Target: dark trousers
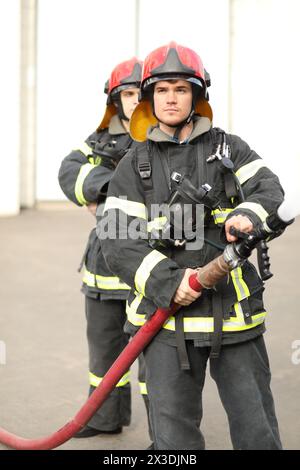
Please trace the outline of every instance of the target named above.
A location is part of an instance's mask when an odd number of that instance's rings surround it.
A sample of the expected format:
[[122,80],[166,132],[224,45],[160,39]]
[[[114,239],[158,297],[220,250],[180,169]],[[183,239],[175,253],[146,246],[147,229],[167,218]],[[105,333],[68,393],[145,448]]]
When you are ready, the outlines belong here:
[[[155,449],[168,450],[201,450],[205,448],[205,442],[200,427],[203,412],[202,407],[202,394],[205,378],[206,366],[209,358],[210,348],[195,347],[193,341],[187,341],[187,348],[191,370],[181,370],[178,358],[177,348],[154,339],[144,352],[146,364],[146,379],[150,405],[150,418],[154,440]],[[278,427],[270,385],[271,376],[268,359],[263,337],[259,337],[245,343],[223,346],[219,358],[210,360],[210,373],[217,385],[220,397],[228,418],[233,449],[242,450],[267,449],[272,450],[281,449],[281,445]]]
[[[126,301],[122,300],[99,300],[85,297],[86,314],[87,324],[87,335],[89,354],[89,370],[92,375],[98,378],[102,378],[119,355],[129,342],[129,336],[123,330],[126,319]],[[101,407],[88,423],[92,427],[104,431],[110,431],[120,427],[129,425],[131,418],[131,387],[130,382],[116,387]],[[143,355],[139,356],[139,383],[145,382],[145,367]],[[145,393],[143,396],[148,418],[148,397]],[[96,387],[90,384],[89,394],[93,393]],[[149,427],[149,434],[151,439],[151,432]]]
[[[123,330],[124,324],[126,319],[125,308],[125,301],[119,300],[106,300],[102,301],[86,297],[87,336],[89,353],[89,370],[95,377],[102,378],[118,356],[128,343],[129,337]],[[122,426],[130,425],[131,415],[131,391],[130,382],[123,386],[116,387],[88,424],[94,428],[105,431],[110,431]],[[96,386],[90,385],[90,394],[95,390]]]

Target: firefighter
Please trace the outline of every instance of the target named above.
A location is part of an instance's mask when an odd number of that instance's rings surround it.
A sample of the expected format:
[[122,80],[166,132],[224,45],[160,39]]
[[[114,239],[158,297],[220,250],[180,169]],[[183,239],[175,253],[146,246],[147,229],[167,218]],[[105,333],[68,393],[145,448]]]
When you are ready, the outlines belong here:
[[[146,365],[146,377],[155,449],[205,449],[205,441],[200,429],[202,414],[202,391],[205,379],[206,365],[210,362],[210,373],[217,385],[220,397],[228,418],[233,449],[281,449],[281,444],[270,384],[270,369],[263,337],[266,312],[262,300],[263,284],[253,265],[249,262],[235,269],[213,289],[197,293],[189,287],[188,278],[199,266],[203,266],[220,254],[225,246],[260,224],[283,201],[283,191],[278,179],[255,152],[238,136],[227,134],[221,129],[212,127],[212,115],[207,88],[210,84],[210,78],[196,52],[172,42],[151,52],[144,62],[141,89],[141,100],[132,115],[130,129],[132,137],[141,143],[127,154],[118,167],[111,181],[102,219],[98,220],[99,229],[117,224],[115,233],[123,235],[103,240],[104,257],[111,270],[132,287],[127,303],[127,322],[125,328],[132,336],[159,307],[168,308],[173,300],[182,306],[178,313],[169,319],[144,352]],[[174,215],[180,205],[183,213],[189,202],[194,210],[201,209],[199,219],[193,214],[194,235],[183,230],[178,233],[179,224]]]
[[[59,173],[59,183],[66,196],[76,205],[85,207],[95,216],[105,199],[108,184],[117,165],[128,149],[135,145],[128,133],[130,117],[137,103],[141,76],[142,64],[139,60],[133,58],[116,66],[105,86],[105,91],[108,95],[105,114],[99,127],[80,146],[76,148],[63,160]],[[129,286],[109,271],[102,256],[100,243],[95,228],[91,232],[82,262],[84,269],[82,291],[85,296],[85,310],[87,322],[87,336],[89,352],[89,370],[90,394],[95,390],[106,372],[127,344],[129,336],[123,330],[125,319],[125,301],[129,292]],[[121,432],[123,426],[128,426],[131,418],[131,403],[130,372],[128,371],[121,379],[108,399],[86,426],[75,437],[79,438],[90,437],[103,433],[116,434]],[[146,385],[143,378],[144,364],[140,358],[139,378],[141,390],[146,406],[148,406]]]

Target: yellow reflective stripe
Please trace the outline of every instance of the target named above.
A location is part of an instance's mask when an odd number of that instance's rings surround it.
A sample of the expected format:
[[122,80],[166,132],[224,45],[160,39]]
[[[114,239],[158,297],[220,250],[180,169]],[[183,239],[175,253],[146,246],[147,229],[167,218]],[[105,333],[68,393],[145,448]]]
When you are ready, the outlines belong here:
[[77,178],[75,185],[75,194],[76,198],[80,204],[84,205],[88,203],[84,197],[83,192],[83,185],[85,180],[88,175],[88,174],[98,165],[87,163],[83,165],[82,165]]
[[[244,331],[255,327],[264,322],[266,316],[266,312],[262,312],[252,316],[252,324],[247,324],[245,323],[242,309],[239,302],[235,302],[234,306],[236,317],[231,317],[227,320],[223,320],[223,331],[231,332],[234,331]],[[212,333],[214,330],[214,317],[184,317],[184,332],[199,332]],[[143,296],[139,295],[133,301],[129,307],[128,303],[126,310],[128,321],[137,327],[143,326],[146,321],[146,316],[143,314],[138,314],[136,313]],[[164,323],[163,328],[170,331],[175,331],[175,317],[172,316]]]
[[126,200],[127,199],[122,199],[115,197],[107,197],[104,208],[104,212],[113,209],[118,209],[122,211],[126,214],[130,216],[137,217],[142,219],[147,220],[147,213],[146,206],[143,204],[138,202]]
[[249,297],[250,293],[247,285],[243,278],[242,268],[240,267],[239,267],[235,269],[230,272],[235,289],[237,295],[237,299],[239,302],[244,299]]
[[97,287],[100,289],[113,290],[130,290],[130,286],[126,284],[116,276],[106,276],[96,275],[96,281],[97,285],[95,286],[94,282],[95,278],[94,274],[90,272],[85,268],[83,278],[83,282],[90,287]]
[[154,219],[148,222],[147,227],[148,232],[151,232],[153,229],[158,230],[162,229],[164,225],[165,225],[167,221],[167,217],[166,216],[162,216],[160,217],[154,218]]
[[213,216],[215,224],[219,224],[224,223],[227,217],[233,210],[233,208],[223,208],[221,209],[216,209],[211,211],[211,215]]
[[[223,327],[222,329],[224,332],[241,331],[247,330],[255,327],[264,322],[266,314],[266,311],[252,316],[252,324],[245,324],[243,313],[239,303],[237,303],[239,307],[235,307],[237,315],[236,317],[232,317],[228,320],[223,320]],[[213,317],[184,317],[184,332],[199,332],[212,333],[214,330],[214,321]],[[164,328],[170,331],[175,331],[175,317],[170,317],[168,321],[165,323]]]
[[157,250],[153,250],[145,257],[136,272],[134,282],[135,280],[135,285],[138,292],[145,295],[145,288],[147,280],[150,276],[151,272],[155,267],[158,264],[163,260],[168,258]]
[[144,382],[139,382],[140,392],[141,395],[146,395],[148,394],[147,389],[146,383]]
[[100,164],[102,160],[102,158],[98,156],[96,157],[91,156],[89,157],[88,158],[89,163],[94,164],[97,166],[100,165]]
[[89,155],[91,155],[93,151],[92,149],[87,143],[83,142],[83,143],[79,145],[79,146],[75,149],[80,151],[87,157]]
[[[104,377],[98,377],[92,373],[90,371],[89,373],[89,382],[92,386],[96,387],[102,382],[103,378]],[[120,387],[124,386],[130,382],[130,371],[126,372],[117,384],[116,387]]]
[[244,331],[255,327],[264,322],[266,317],[267,313],[266,311],[251,316],[253,322],[249,324],[245,324],[244,320],[244,316],[242,308],[239,302],[234,304],[234,308],[237,316],[235,317],[231,317],[228,321],[226,320],[223,321],[223,331]]
[[255,213],[261,220],[263,222],[265,221],[268,215],[267,211],[263,208],[263,206],[257,203],[251,202],[243,202],[236,207],[235,210],[240,209],[248,209]]
[[137,310],[143,299],[143,295],[136,292],[135,293],[136,297],[135,298],[131,303],[130,305],[127,300],[126,305],[126,312],[129,323],[130,322],[135,326],[143,326],[146,321],[145,316],[144,314],[136,314]]
[[266,166],[261,158],[247,164],[243,166],[235,173],[239,180],[240,184],[243,184],[252,177],[256,174],[259,169]]

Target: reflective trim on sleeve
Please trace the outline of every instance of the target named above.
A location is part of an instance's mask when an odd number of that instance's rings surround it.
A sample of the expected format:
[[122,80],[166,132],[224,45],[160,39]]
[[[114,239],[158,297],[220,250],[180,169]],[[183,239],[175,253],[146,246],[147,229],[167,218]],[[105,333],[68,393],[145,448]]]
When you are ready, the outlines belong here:
[[107,197],[104,208],[104,212],[113,209],[118,209],[122,211],[126,214],[133,217],[137,217],[142,219],[147,220],[147,213],[146,206],[142,203],[137,202],[119,198],[115,197]]
[[87,163],[83,165],[82,165],[79,172],[75,185],[75,195],[77,200],[81,205],[85,205],[88,204],[83,194],[83,185],[86,178],[91,171],[98,165]]
[[266,166],[262,159],[258,159],[256,160],[251,162],[243,166],[235,173],[236,175],[239,180],[240,184],[243,184],[257,173],[257,171],[263,167],[267,167]]
[[244,299],[249,297],[250,293],[247,285],[243,278],[242,268],[240,267],[239,267],[231,271],[231,276],[237,296],[237,299],[239,302]]
[[75,149],[78,150],[82,152],[86,157],[92,154],[93,151],[91,147],[85,142],[84,142],[81,144]]
[[157,250],[153,250],[145,257],[136,272],[134,281],[135,281],[136,290],[143,295],[145,295],[145,291],[146,283],[151,274],[151,271],[163,260],[168,258]]
[[145,314],[138,314],[137,312],[140,305],[144,297],[143,295],[135,291],[136,296],[133,301],[129,304],[127,300],[126,305],[126,312],[128,321],[134,325],[135,326],[143,326],[146,321]]
[[235,210],[240,209],[246,209],[250,210],[256,214],[261,220],[263,222],[264,222],[269,214],[267,212],[263,207],[263,206],[257,203],[251,202],[244,202],[236,206]]
[[213,216],[215,224],[220,224],[224,223],[227,217],[233,210],[233,208],[222,208],[220,209],[216,209],[211,211],[211,215]]
[[95,286],[95,276],[94,274],[90,272],[85,268],[83,278],[83,283],[90,287],[97,287],[97,288],[105,290],[130,290],[130,286],[129,286],[123,282],[116,276],[106,276],[96,275],[96,281],[97,285]]
[[[104,377],[98,377],[91,372],[89,372],[89,382],[92,386],[96,387],[102,382],[103,378]],[[122,387],[126,385],[130,382],[130,371],[126,372],[117,384],[116,387]]]
[[146,395],[148,394],[147,390],[147,386],[145,382],[139,382],[140,392],[141,395]]

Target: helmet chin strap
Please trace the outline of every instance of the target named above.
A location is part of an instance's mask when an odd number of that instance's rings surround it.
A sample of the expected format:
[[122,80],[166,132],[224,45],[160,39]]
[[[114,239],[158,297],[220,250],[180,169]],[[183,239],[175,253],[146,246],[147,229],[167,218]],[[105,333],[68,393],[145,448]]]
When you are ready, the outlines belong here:
[[183,128],[191,122],[193,117],[195,113],[193,107],[187,118],[176,125],[169,125],[169,127],[177,129],[176,130],[173,137],[173,138],[175,141],[179,141],[179,136]]
[[124,120],[129,122],[129,118],[125,115],[121,99],[120,95],[119,94],[117,98],[114,98],[114,102],[116,106],[118,115],[121,120]]
[[153,93],[151,99],[152,110],[153,114],[158,121],[161,122],[171,128],[177,129],[176,130],[173,137],[175,141],[179,141],[179,136],[183,128],[191,122],[195,113],[195,109],[198,96],[196,89],[193,88],[193,93],[192,104],[191,109],[187,117],[182,121],[181,122],[174,125],[165,123],[165,122],[159,120],[156,114],[155,113],[154,100]]
[[175,124],[169,124],[163,121],[158,119],[157,115],[155,114],[154,103],[153,101],[152,104],[153,114],[158,121],[159,122],[161,122],[171,128],[172,128],[176,129],[173,137],[175,141],[179,141],[179,136],[183,128],[191,122],[195,113],[194,104],[193,102],[191,110],[187,117],[179,123]]

